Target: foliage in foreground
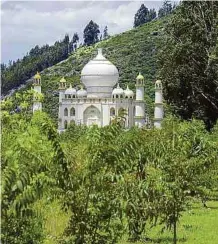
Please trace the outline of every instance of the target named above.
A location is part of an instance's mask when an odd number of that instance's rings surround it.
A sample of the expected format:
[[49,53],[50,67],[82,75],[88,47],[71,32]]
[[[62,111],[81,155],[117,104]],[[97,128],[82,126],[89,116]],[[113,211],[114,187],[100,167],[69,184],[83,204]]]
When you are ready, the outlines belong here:
[[[174,118],[166,119],[162,130],[133,128],[125,132],[118,122],[104,128],[92,127],[73,126],[63,134],[59,136],[47,115],[39,112],[31,116],[27,107],[23,107],[21,111],[10,114],[12,103],[8,101],[3,104],[3,126],[2,180],[3,184],[2,197],[2,237],[3,243],[19,243],[21,239],[23,243],[39,243],[45,238],[42,226],[44,220],[35,207],[40,198],[57,199],[61,202],[63,209],[70,213],[69,223],[62,236],[56,242],[61,243],[117,243],[122,236],[127,234],[130,240],[135,241],[145,237],[147,228],[151,225],[156,226],[160,224],[174,230],[174,244],[177,239],[177,224],[184,210],[188,208],[193,196],[198,197],[204,201],[215,197],[217,190],[217,163],[218,147],[217,143],[218,133],[217,126],[211,133],[207,132],[201,122],[194,120],[190,122],[181,122]],[[19,231],[22,225],[23,232]],[[18,236],[13,235],[18,232]]]

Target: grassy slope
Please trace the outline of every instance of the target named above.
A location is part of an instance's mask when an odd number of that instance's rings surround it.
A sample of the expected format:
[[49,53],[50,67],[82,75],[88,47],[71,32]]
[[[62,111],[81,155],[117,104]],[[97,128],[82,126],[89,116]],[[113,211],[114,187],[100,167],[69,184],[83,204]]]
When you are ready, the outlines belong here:
[[[201,204],[197,203],[193,205],[195,206],[189,211],[185,212],[182,218],[181,218],[178,230],[178,244],[214,244],[218,243],[218,202],[208,202],[208,209],[203,208]],[[47,220],[45,226],[47,236],[47,240],[43,243],[48,244],[55,244],[57,243],[53,240],[62,233],[67,223],[69,215],[61,212],[57,204],[56,203],[51,206],[48,206],[46,212]],[[156,227],[148,232],[148,237],[154,241],[145,243],[152,244],[152,243],[171,244],[172,242],[172,232],[168,231],[161,234],[160,227]],[[118,244],[133,244],[124,239]],[[142,242],[138,242],[135,244],[142,244]]]
[[130,88],[135,89],[134,85],[137,74],[141,71],[145,78],[148,103],[152,104],[152,100],[154,97],[153,83],[156,78],[157,68],[156,61],[158,52],[162,43],[163,37],[163,28],[167,21],[166,17],[161,19],[153,21],[142,26],[115,36],[89,47],[81,47],[67,59],[58,64],[47,69],[42,72],[42,90],[45,94],[45,98],[43,106],[45,111],[52,115],[53,118],[57,118],[58,104],[58,97],[53,95],[57,93],[58,83],[61,77],[65,76],[68,82],[76,85],[80,85],[80,73],[85,64],[96,55],[96,49],[99,47],[103,47],[103,52],[105,56],[117,66],[120,76],[120,82],[123,84],[130,84]]

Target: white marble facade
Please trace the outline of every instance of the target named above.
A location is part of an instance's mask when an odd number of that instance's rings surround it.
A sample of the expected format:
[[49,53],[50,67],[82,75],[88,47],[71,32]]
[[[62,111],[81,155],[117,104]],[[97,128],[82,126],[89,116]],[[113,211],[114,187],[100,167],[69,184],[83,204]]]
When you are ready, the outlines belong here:
[[[146,113],[146,105],[144,99],[144,77],[139,73],[136,79],[135,85],[136,89],[135,93],[126,86],[125,89],[121,88],[119,82],[119,73],[116,67],[102,55],[102,49],[99,48],[97,56],[86,64],[82,70],[81,75],[81,81],[82,85],[79,91],[71,86],[67,87],[67,82],[64,77],[60,80],[59,87],[59,103],[58,126],[58,130],[62,131],[66,129],[70,123],[81,124],[89,126],[95,124],[99,126],[104,126],[109,125],[114,118],[123,114],[125,118],[123,121],[125,128],[129,128],[133,126],[142,127],[149,123],[149,119]],[[155,115],[154,122],[156,127],[160,128],[163,117],[162,92],[162,85],[160,80],[155,83]],[[38,85],[42,83],[37,73],[34,84],[34,89],[38,91]]]

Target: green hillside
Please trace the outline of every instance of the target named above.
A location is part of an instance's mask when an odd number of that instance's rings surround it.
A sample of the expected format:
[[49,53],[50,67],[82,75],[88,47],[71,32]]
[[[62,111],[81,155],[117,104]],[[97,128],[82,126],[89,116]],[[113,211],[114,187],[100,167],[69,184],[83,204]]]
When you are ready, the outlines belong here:
[[153,87],[153,83],[156,78],[157,68],[156,59],[157,61],[157,55],[163,39],[163,29],[167,21],[167,18],[162,18],[145,24],[142,26],[123,33],[112,37],[110,39],[102,41],[92,46],[78,48],[69,58],[41,72],[42,76],[42,91],[45,95],[43,107],[45,111],[49,113],[53,118],[57,118],[58,104],[58,83],[61,77],[65,76],[68,83],[76,85],[80,85],[80,73],[85,64],[96,55],[96,49],[102,46],[104,55],[117,66],[120,76],[120,81],[124,88],[126,83],[128,83],[132,89],[135,89],[134,84],[138,72],[142,72],[146,81],[146,95],[148,95],[148,103],[152,104],[152,100],[154,95]]

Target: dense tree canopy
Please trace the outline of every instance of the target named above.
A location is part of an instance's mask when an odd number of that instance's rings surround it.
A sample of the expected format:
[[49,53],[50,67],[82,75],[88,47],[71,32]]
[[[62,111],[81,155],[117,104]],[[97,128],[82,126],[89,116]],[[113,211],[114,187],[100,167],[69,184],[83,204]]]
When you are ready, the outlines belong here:
[[168,15],[172,13],[172,11],[175,7],[175,5],[172,6],[171,2],[169,0],[165,0],[163,3],[163,6],[159,9],[158,13],[158,17],[160,18]]
[[98,36],[100,32],[99,27],[96,23],[91,20],[86,27],[85,27],[83,36],[84,38],[84,44],[86,45],[90,45],[95,43],[99,41],[99,40]]
[[78,46],[79,38],[78,33],[74,33],[73,37],[69,44],[70,53],[75,50],[76,50],[76,49]]
[[155,9],[150,9],[150,12],[148,9],[144,4],[142,4],[139,9],[135,15],[134,20],[134,27],[140,26],[141,25],[150,21],[156,17],[156,13]]
[[166,37],[165,44],[160,55],[160,75],[163,80],[164,94],[167,101],[174,106],[176,113],[185,119],[191,119],[193,116],[204,120],[208,128],[211,128],[218,118],[218,62],[217,49],[218,43],[217,38],[218,30],[217,26],[218,16],[218,3],[211,1],[191,2],[184,1],[176,10],[169,24],[166,28]]
[[1,75],[2,89],[2,93],[5,94],[11,89],[17,88],[20,85],[24,83],[34,75],[37,71],[41,71],[48,67],[49,67],[67,58],[69,53],[69,36],[65,35],[64,39],[60,41],[56,41],[55,44],[50,46],[47,44],[41,47],[37,45],[29,51],[29,53],[21,59],[19,59],[15,62],[9,62],[9,66],[7,67],[3,63],[1,66]]
[[103,39],[107,39],[109,36],[108,31],[108,27],[106,25],[103,31]]

